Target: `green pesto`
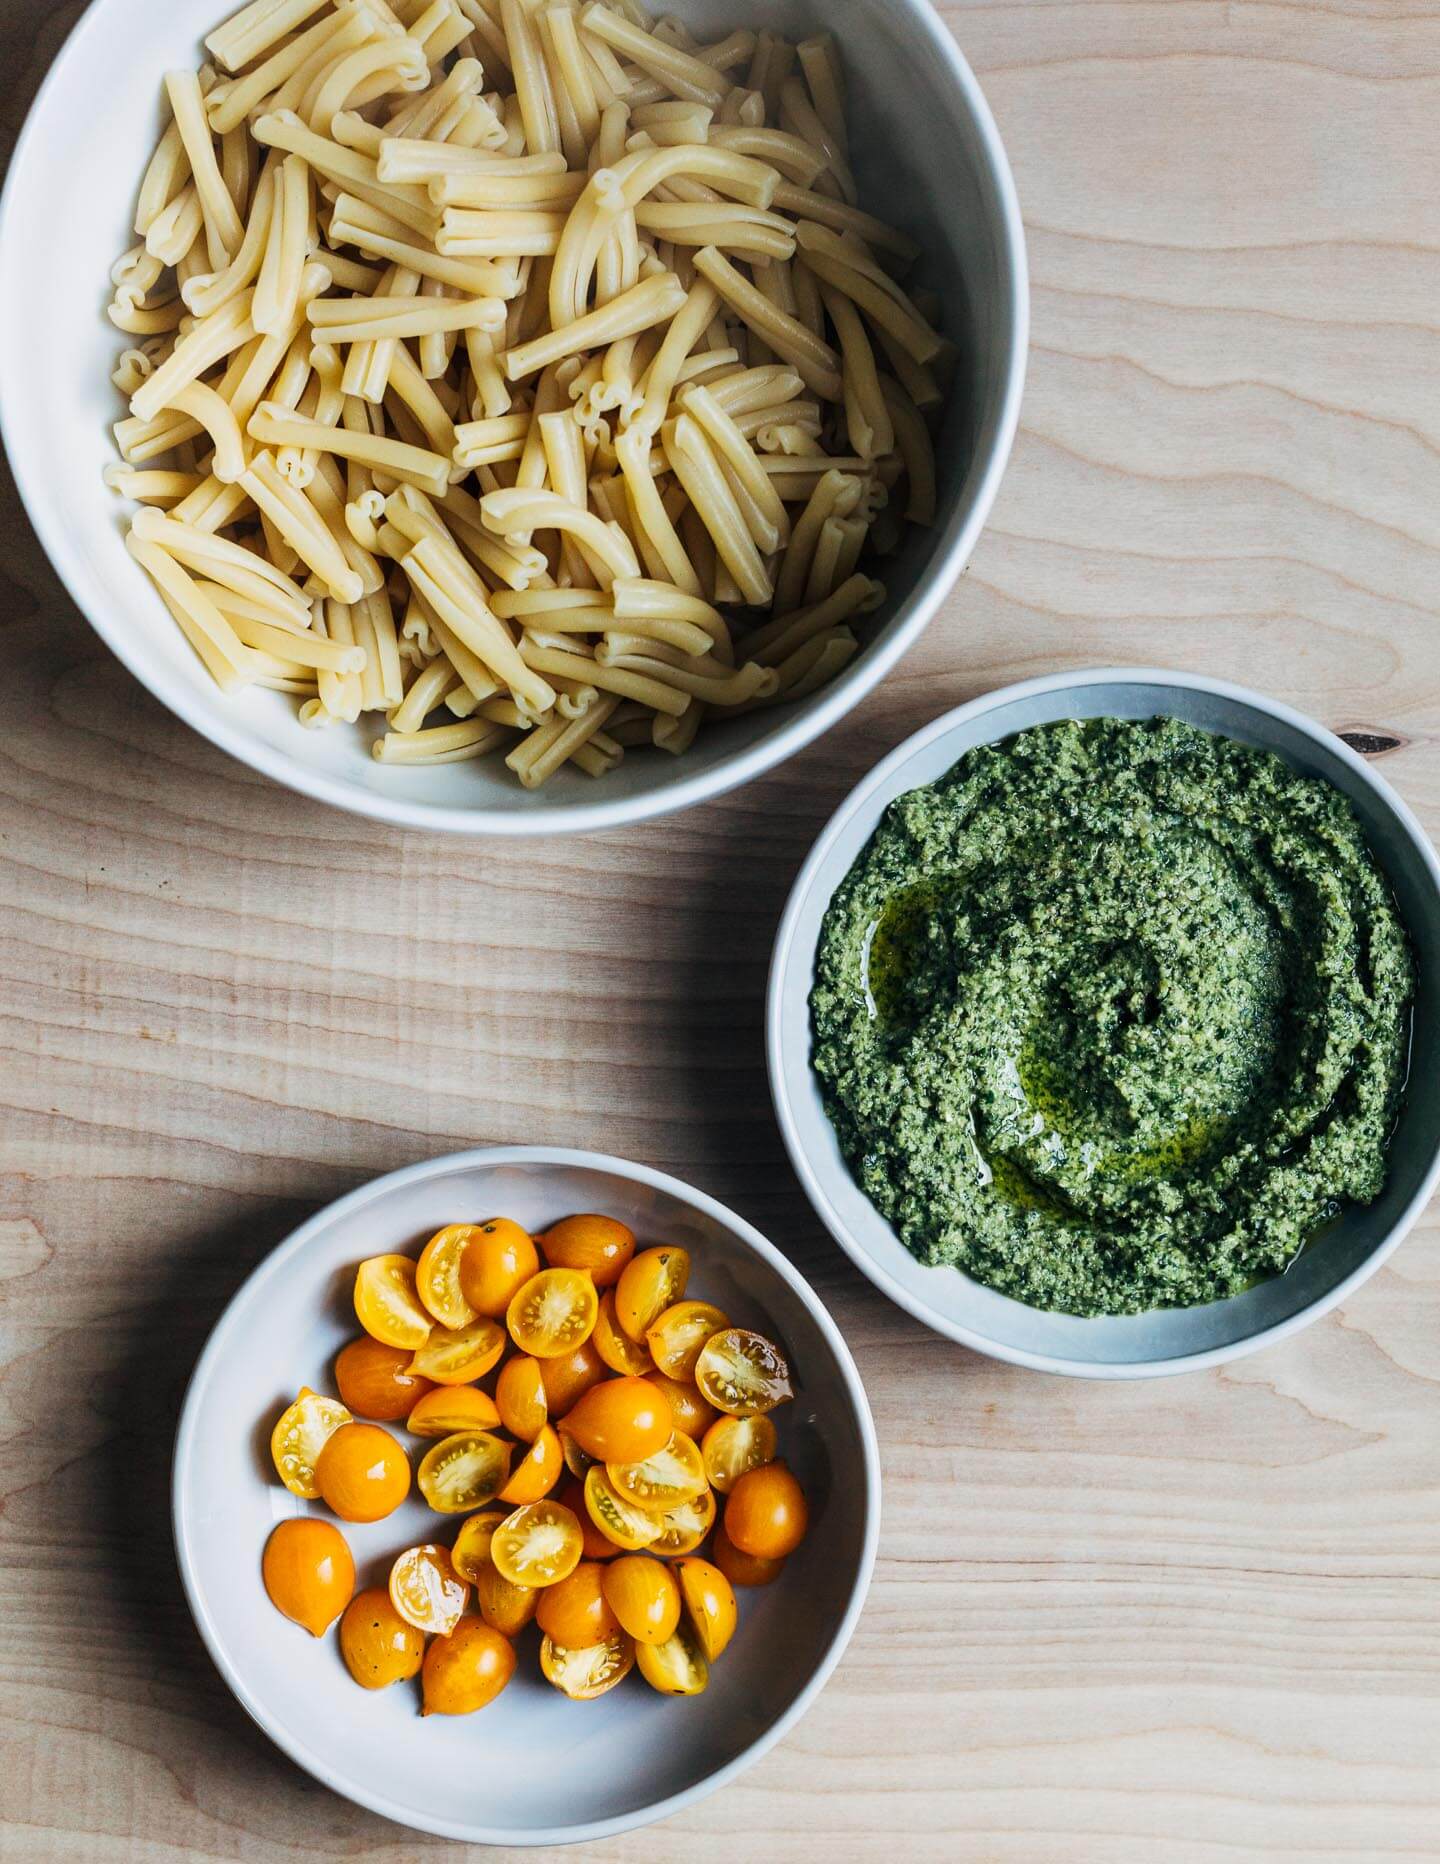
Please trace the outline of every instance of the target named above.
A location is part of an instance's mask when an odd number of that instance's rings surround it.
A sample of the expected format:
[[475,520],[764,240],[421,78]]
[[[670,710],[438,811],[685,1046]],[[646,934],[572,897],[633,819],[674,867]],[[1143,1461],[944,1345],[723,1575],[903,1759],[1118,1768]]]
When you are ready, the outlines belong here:
[[950,1265],[1032,1306],[1083,1315],[1131,1313],[1220,1299],[1284,1269],[1327,1220],[1380,1194],[1406,1069],[1413,972],[1408,939],[1349,802],[1329,783],[1301,777],[1276,758],[1173,720],[1098,720],[1041,726],[968,754],[936,783],[896,799],[832,901],[823,925],[812,997],[814,1064],[843,1151],[864,1191],[921,1261]]

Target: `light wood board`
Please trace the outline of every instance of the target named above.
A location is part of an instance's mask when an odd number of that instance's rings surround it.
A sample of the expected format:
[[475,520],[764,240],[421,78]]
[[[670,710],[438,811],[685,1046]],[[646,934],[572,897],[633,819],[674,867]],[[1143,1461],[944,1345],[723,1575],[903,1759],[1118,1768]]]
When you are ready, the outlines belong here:
[[[685,1818],[593,1849],[608,1864],[733,1864],[736,1858],[1079,1861],[1427,1859],[1440,1854],[1440,1263],[1433,1218],[1348,1306],[1289,1344],[1223,1371],[1131,1389],[1048,1380],[970,1357],[887,1305],[820,1231],[785,1164],[768,1109],[759,1018],[769,942],[790,879],[827,812],[882,752],[946,707],[1009,679],[1096,662],[1172,664],[1253,682],[1338,727],[1368,726],[1400,741],[1383,767],[1433,830],[1440,829],[1440,473],[1440,13],[1433,5],[981,0],[944,9],[991,98],[1016,169],[1034,266],[1034,341],[1022,433],[992,522],[942,616],[886,685],[818,747],[726,800],[639,831],[574,842],[479,846],[386,831],[287,795],[206,746],[131,681],[69,605],[4,486],[0,539],[0,1857],[30,1860],[409,1860],[442,1849],[345,1804],[304,1778],[250,1726],[207,1662],[178,1593],[168,1525],[168,1451],[182,1383],[209,1326],[247,1271],[305,1212],[373,1173],[471,1142],[594,1144],[669,1169],[736,1205],[808,1273],[852,1342],[876,1412],[888,1486],[877,1580],[853,1647],[816,1708],[762,1765]],[[11,134],[75,7],[11,0],[0,6],[0,110]]]

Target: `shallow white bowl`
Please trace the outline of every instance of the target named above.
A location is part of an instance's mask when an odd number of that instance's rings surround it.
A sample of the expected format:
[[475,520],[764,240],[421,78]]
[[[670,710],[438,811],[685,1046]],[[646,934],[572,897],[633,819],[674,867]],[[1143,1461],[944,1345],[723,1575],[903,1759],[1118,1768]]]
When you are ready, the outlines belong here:
[[[659,1172],[598,1154],[532,1146],[457,1153],[395,1172],[357,1190],[312,1217],[262,1263],[231,1302],[200,1358],[184,1402],[174,1459],[173,1518],[180,1568],[190,1606],[216,1665],[246,1710],[291,1758],[333,1789],[387,1817],[464,1842],[527,1845],[598,1839],[682,1809],[756,1761],[803,1714],[835,1666],[859,1617],[873,1568],[879,1521],[879,1464],[870,1412],[853,1360],[828,1314],[796,1270],[756,1230],[712,1199]],[[570,1703],[540,1677],[534,1628],[521,1636],[516,1675],[499,1700],[476,1716],[420,1718],[414,1684],[362,1692],[345,1672],[334,1635],[318,1642],[275,1612],[261,1587],[260,1552],[277,1520],[324,1508],[296,1500],[276,1481],[267,1446],[272,1422],[302,1383],[333,1392],[332,1357],[358,1331],[351,1303],[354,1266],[370,1253],[415,1249],[445,1223],[506,1213],[536,1232],[566,1213],[590,1209],[620,1217],[647,1243],[671,1241],[691,1250],[693,1290],[784,1344],[796,1384],[796,1399],[776,1415],[783,1448],[811,1502],[811,1532],[775,1586],[740,1594],[740,1627],[702,1696],[662,1699],[635,1676],[595,1703]],[[421,1540],[453,1538],[453,1526],[413,1498],[384,1522],[342,1528],[355,1556],[359,1585],[383,1582],[395,1553]]]
[[94,0],[47,77],[14,153],[0,213],[0,410],[8,458],[33,525],[75,602],[116,654],[153,694],[220,747],[271,777],[315,798],[401,825],[486,834],[530,834],[621,826],[720,794],[793,755],[856,704],[917,638],[968,557],[996,493],[1018,418],[1028,327],[1025,255],[1019,210],[1001,141],[978,84],[927,0],[850,0],[838,11],[814,0],[675,0],[672,10],[703,34],[719,35],[748,20],[798,36],[826,24],[841,38],[853,93],[856,161],[866,201],[922,238],[928,255],[918,276],[944,295],[944,327],[962,351],[949,413],[938,440],[939,522],[885,565],[890,596],[872,641],[834,684],[805,701],[708,728],[685,758],[633,753],[601,783],[569,772],[531,793],[489,759],[412,772],[376,764],[358,727],[310,732],[296,722],[293,699],[258,690],[228,699],[214,687],[122,541],[127,508],[100,480],[115,455],[109,427],[125,410],[108,377],[124,340],[103,315],[111,263],[130,244],[135,192],[160,125],[161,77],[170,65],[195,65],[202,35],[235,8],[223,0]]
[[[1373,1273],[1407,1233],[1440,1179],[1440,1078],[1428,1063],[1440,1028],[1440,863],[1418,822],[1391,787],[1341,740],[1306,717],[1265,696],[1219,681],[1162,670],[1104,669],[1015,684],[952,711],[900,745],[844,801],[819,838],[794,884],[774,946],[767,1011],[767,1053],[777,1116],[793,1163],[818,1214],[861,1269],[889,1296],[934,1329],[990,1356],[1046,1371],[1114,1380],[1168,1374],[1219,1363],[1285,1337],[1327,1312]],[[1086,1319],[1029,1308],[952,1268],[926,1266],[913,1258],[856,1184],[839,1150],[812,1071],[809,996],[820,928],[827,906],[892,799],[942,776],[966,751],[1059,718],[1172,716],[1277,754],[1303,773],[1327,779],[1348,795],[1394,892],[1415,949],[1418,978],[1413,1030],[1414,1069],[1390,1152],[1390,1175],[1384,1194],[1372,1206],[1350,1209],[1282,1275],[1223,1302],[1134,1316]]]

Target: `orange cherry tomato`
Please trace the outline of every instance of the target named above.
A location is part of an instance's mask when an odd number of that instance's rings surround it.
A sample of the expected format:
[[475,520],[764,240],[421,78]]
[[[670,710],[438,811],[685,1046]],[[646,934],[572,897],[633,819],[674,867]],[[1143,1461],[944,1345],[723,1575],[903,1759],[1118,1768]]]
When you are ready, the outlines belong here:
[[502,1367],[496,1385],[495,1400],[503,1427],[525,1442],[533,1442],[547,1423],[548,1407],[540,1361],[529,1355],[514,1355]]
[[808,1527],[808,1509],[801,1486],[786,1464],[779,1460],[748,1471],[738,1478],[726,1501],[724,1523],[727,1538],[741,1552],[763,1560],[787,1558],[801,1543]]
[[502,1317],[515,1293],[540,1267],[538,1252],[529,1233],[507,1218],[496,1218],[474,1226],[462,1256],[459,1281],[464,1298],[477,1314],[496,1319]]
[[582,1557],[588,1561],[606,1561],[614,1558],[618,1550],[616,1544],[605,1535],[594,1522],[587,1507],[583,1481],[572,1478],[558,1491],[557,1499],[575,1514],[582,1531]]
[[339,1630],[340,1652],[353,1679],[365,1689],[379,1689],[414,1676],[420,1669],[424,1654],[424,1635],[397,1613],[385,1588],[371,1587],[356,1595],[342,1615]]
[[661,1643],[672,1634],[680,1619],[681,1591],[675,1575],[662,1562],[641,1553],[623,1555],[603,1569],[604,1595],[618,1623],[638,1643]]
[[590,1700],[602,1695],[622,1681],[635,1663],[635,1647],[623,1632],[616,1631],[596,1645],[574,1649],[559,1646],[548,1636],[542,1638],[540,1656],[542,1672],[553,1685],[572,1700]]
[[612,1486],[628,1500],[652,1513],[664,1513],[700,1496],[706,1489],[706,1476],[699,1448],[683,1433],[675,1431],[662,1449],[652,1456],[633,1463],[607,1462],[606,1471]]
[[467,1714],[485,1707],[500,1694],[512,1677],[517,1659],[510,1641],[489,1625],[474,1616],[462,1618],[449,1635],[437,1637],[426,1652],[422,1670],[423,1714]]
[[484,1621],[507,1637],[516,1637],[535,1616],[541,1591],[533,1587],[515,1584],[501,1575],[492,1563],[486,1563],[475,1583],[475,1602]]
[[657,1369],[671,1379],[688,1380],[692,1378],[696,1361],[702,1348],[711,1336],[729,1327],[728,1317],[716,1306],[699,1300],[685,1300],[673,1304],[662,1312],[647,1330],[645,1338]]
[[321,1500],[345,1521],[359,1523],[378,1521],[393,1512],[408,1495],[411,1477],[409,1464],[398,1442],[376,1424],[354,1422],[344,1425],[328,1439],[316,1462],[316,1480]]
[[606,1378],[606,1367],[596,1351],[593,1336],[572,1352],[540,1361],[541,1377],[546,1396],[548,1415],[555,1418],[563,1417],[585,1391]]
[[430,1381],[409,1371],[410,1353],[364,1335],[350,1342],[336,1357],[334,1373],[341,1400],[353,1415],[376,1421],[391,1422],[407,1417],[417,1402],[431,1389]]
[[701,1443],[701,1450],[706,1476],[711,1486],[721,1493],[728,1493],[742,1474],[774,1460],[777,1447],[777,1432],[771,1419],[764,1414],[744,1418],[723,1415],[707,1430]]
[[513,1446],[487,1431],[460,1431],[433,1444],[421,1461],[415,1478],[424,1498],[435,1511],[443,1513],[470,1513],[495,1499],[508,1479]]
[[621,1329],[637,1342],[644,1340],[647,1330],[665,1309],[682,1299],[689,1274],[690,1258],[684,1249],[672,1245],[645,1251],[634,1257],[623,1271],[616,1287],[616,1319]]
[[461,1285],[462,1262],[468,1246],[475,1233],[475,1227],[467,1224],[448,1225],[435,1234],[422,1250],[416,1269],[416,1286],[420,1301],[434,1319],[448,1329],[457,1330],[465,1327],[477,1318],[477,1311],[464,1296]]
[[550,1268],[533,1275],[512,1298],[506,1313],[506,1324],[519,1351],[544,1359],[569,1353],[589,1339],[598,1314],[598,1295],[588,1276],[581,1271],[564,1268]]
[[492,1506],[467,1517],[462,1523],[451,1549],[451,1563],[461,1578],[476,1585],[480,1574],[490,1563],[489,1550],[494,1530],[511,1510],[502,1506]]
[[606,1288],[615,1284],[635,1253],[636,1241],[633,1231],[616,1219],[596,1214],[580,1214],[562,1219],[539,1238],[540,1246],[550,1266],[571,1268],[588,1272],[597,1288]]
[[636,1645],[636,1661],[642,1675],[649,1684],[660,1693],[678,1695],[697,1695],[706,1688],[709,1678],[708,1663],[693,1626],[687,1621],[682,1621],[670,1637],[661,1643]]
[[541,1631],[558,1645],[567,1648],[584,1648],[600,1642],[621,1628],[602,1587],[602,1576],[606,1570],[600,1563],[582,1561],[564,1580],[542,1590],[536,1608],[536,1621]]
[[595,1348],[605,1365],[617,1374],[639,1376],[651,1371],[653,1363],[648,1345],[634,1341],[620,1329],[615,1317],[615,1291],[609,1288],[601,1299],[592,1339]]
[[474,1387],[467,1386],[437,1387],[420,1399],[407,1417],[407,1429],[414,1434],[430,1438],[447,1436],[463,1430],[483,1430],[498,1427],[502,1421],[496,1403],[486,1394]]
[[693,1553],[702,1543],[714,1524],[716,1513],[716,1503],[712,1491],[707,1487],[698,1495],[681,1502],[655,1518],[661,1530],[648,1549],[655,1554],[668,1557]]
[[675,1566],[685,1610],[707,1660],[713,1663],[722,1653],[734,1634],[737,1621],[737,1604],[731,1583],[718,1568],[705,1559],[693,1555],[679,1559]]
[[455,1572],[448,1549],[432,1543],[411,1547],[400,1554],[392,1564],[388,1584],[389,1597],[399,1616],[422,1632],[444,1635],[453,1629],[464,1611],[471,1588]]
[[739,1417],[767,1412],[794,1395],[786,1360],[777,1346],[762,1335],[746,1329],[732,1328],[714,1334],[703,1346],[693,1368],[696,1383],[703,1396],[720,1411]]
[[593,1524],[617,1548],[632,1551],[648,1546],[662,1531],[660,1518],[641,1509],[616,1492],[602,1466],[596,1465],[587,1474],[584,1487],[585,1506]]
[[645,1375],[649,1381],[664,1393],[670,1404],[676,1427],[698,1443],[718,1415],[714,1408],[705,1400],[693,1382],[674,1380],[657,1371]]
[[509,1478],[498,1499],[516,1505],[539,1501],[554,1488],[564,1470],[564,1465],[559,1438],[553,1427],[545,1425],[521,1460],[513,1465]]
[[784,1559],[760,1559],[744,1553],[735,1547],[726,1534],[722,1523],[716,1530],[712,1547],[713,1563],[733,1587],[757,1587],[769,1585],[778,1578],[785,1565]]
[[385,1344],[415,1352],[427,1339],[433,1321],[416,1294],[416,1263],[404,1255],[388,1254],[366,1259],[357,1269],[354,1293],[355,1313],[366,1333]]
[[434,1325],[425,1344],[415,1352],[411,1360],[411,1370],[439,1384],[461,1385],[480,1378],[498,1362],[506,1348],[506,1335],[499,1323],[489,1318],[478,1318],[456,1331]]
[[661,1451],[675,1428],[667,1400],[653,1385],[643,1378],[626,1376],[605,1381],[587,1390],[565,1417],[563,1426],[585,1453],[605,1462],[636,1463]]
[[270,1445],[275,1468],[286,1488],[301,1499],[318,1499],[315,1466],[326,1442],[335,1431],[352,1421],[349,1410],[339,1402],[302,1387],[297,1398],[283,1413],[272,1430]]
[[319,1638],[346,1606],[354,1590],[355,1570],[350,1550],[338,1528],[315,1517],[302,1516],[280,1521],[268,1538],[262,1558],[262,1580],[270,1600],[282,1614]]
[[495,1530],[491,1543],[491,1559],[498,1572],[517,1586],[548,1587],[567,1577],[579,1563],[583,1543],[578,1520],[567,1507],[547,1499],[517,1507]]

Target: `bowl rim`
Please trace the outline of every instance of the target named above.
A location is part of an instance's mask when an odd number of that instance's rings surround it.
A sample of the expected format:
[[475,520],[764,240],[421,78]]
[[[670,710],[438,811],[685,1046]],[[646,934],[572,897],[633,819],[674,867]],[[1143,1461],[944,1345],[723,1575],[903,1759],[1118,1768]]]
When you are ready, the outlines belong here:
[[[93,612],[78,594],[83,583],[59,503],[43,498],[29,459],[6,425],[7,385],[20,364],[19,346],[0,343],[0,430],[22,506],[46,556],[76,608],[129,672],[181,721],[242,763],[291,790],[359,816],[397,826],[468,835],[523,838],[610,829],[650,820],[727,793],[774,768],[817,739],[875,689],[924,631],[968,560],[995,500],[1017,429],[1028,354],[1030,311],[1027,255],[1021,211],[1010,165],[992,111],[967,60],[928,0],[885,0],[912,19],[940,68],[947,72],[977,133],[981,171],[997,202],[995,233],[1009,284],[1004,307],[1010,346],[993,443],[962,520],[955,513],[912,594],[899,607],[884,641],[876,641],[816,702],[793,714],[767,735],[709,768],[631,796],[525,809],[428,803],[378,791],[310,766],[221,717],[196,718],[191,683],[177,670],[149,661],[117,608]],[[0,324],[15,281],[21,243],[10,228],[47,106],[83,54],[96,21],[119,0],[92,0],[66,37],[35,94],[13,147],[0,203]]]
[[[751,1224],[713,1197],[667,1173],[610,1155],[581,1149],[533,1145],[478,1147],[423,1160],[376,1177],[324,1205],[294,1230],[258,1263],[231,1297],[209,1335],[186,1386],[172,1455],[171,1516],[177,1561],[187,1603],[213,1664],[242,1707],[283,1753],[336,1794],[402,1825],[462,1842],[523,1847],[597,1841],[670,1816],[708,1796],[760,1759],[806,1712],[829,1679],[851,1639],[872,1581],[880,1527],[881,1483],[878,1445],[868,1398],[849,1349],[834,1320],[800,1271]],[[781,1715],[739,1754],[700,1780],[651,1805],[600,1820],[522,1829],[418,1818],[367,1782],[345,1779],[275,1722],[238,1674],[200,1600],[190,1526],[186,1518],[186,1471],[195,1453],[201,1405],[212,1371],[226,1352],[239,1309],[288,1266],[337,1215],[355,1212],[395,1189],[461,1170],[490,1170],[515,1163],[602,1171],[668,1194],[728,1229],[786,1283],[809,1313],[831,1353],[850,1403],[862,1445],[863,1545],[845,1609],[814,1672]]]
[[1197,1371],[1246,1356],[1290,1336],[1322,1317],[1370,1278],[1404,1240],[1440,1183],[1440,1136],[1418,1188],[1387,1233],[1362,1262],[1332,1288],[1297,1313],[1230,1344],[1191,1353],[1123,1363],[1103,1363],[1009,1346],[948,1316],[900,1284],[848,1228],[804,1146],[785,1080],[782,1000],[786,978],[797,961],[798,922],[822,864],[851,820],[914,756],[959,727],[1014,701],[1110,684],[1183,688],[1249,707],[1296,730],[1348,765],[1396,820],[1419,855],[1436,895],[1440,899],[1440,859],[1418,819],[1388,780],[1331,730],[1281,701],[1232,682],[1172,669],[1118,666],[1048,675],[1006,685],[950,710],[898,744],[844,798],[817,837],[790,890],[772,949],[766,1000],[766,1054],[773,1106],[788,1155],[815,1211],[855,1265],[891,1300],[933,1330],[983,1355],[1040,1372],[1108,1381],[1127,1381]]

